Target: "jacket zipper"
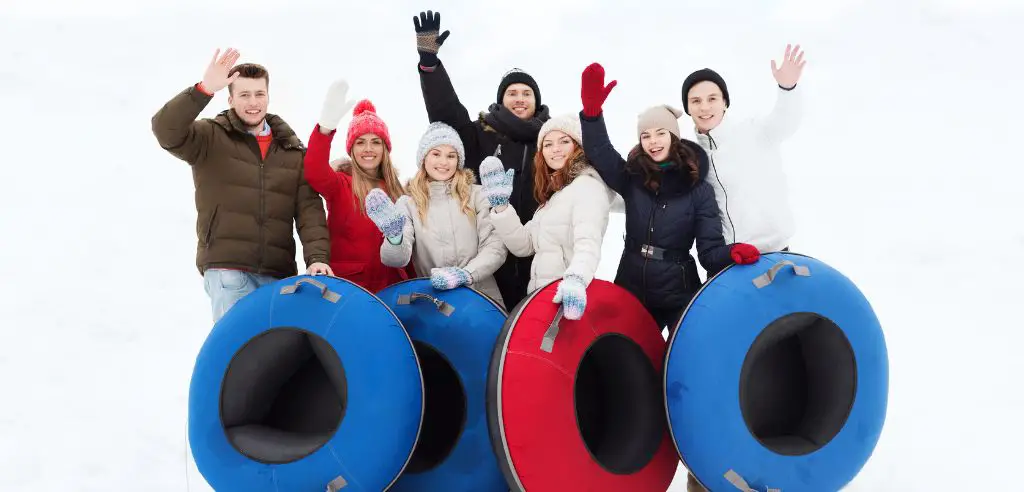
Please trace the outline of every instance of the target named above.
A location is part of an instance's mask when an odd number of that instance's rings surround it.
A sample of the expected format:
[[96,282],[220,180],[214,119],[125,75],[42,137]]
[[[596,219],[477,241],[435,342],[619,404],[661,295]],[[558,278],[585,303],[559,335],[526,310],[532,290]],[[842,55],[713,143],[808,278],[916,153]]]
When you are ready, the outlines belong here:
[[[255,143],[255,151],[259,161],[259,173],[260,195],[258,216],[257,220],[259,249],[259,256],[257,270],[257,274],[263,274],[263,264],[265,252],[264,237],[265,196],[265,190],[264,167],[265,161],[256,138],[250,134],[251,138],[250,147]],[[271,150],[269,147],[267,153],[269,156]],[[271,147],[273,146],[273,142],[271,142]]]
[[[725,200],[725,212],[733,233],[732,241],[733,245],[736,241],[736,229],[729,210],[728,199],[728,194],[726,189],[720,179],[715,163],[713,154],[709,152],[709,157],[712,167],[715,171],[716,179],[722,189]],[[717,144],[711,135],[710,130],[707,134],[712,151],[717,149]]]
[[[654,215],[658,205],[658,200],[660,193],[660,187],[659,190],[655,192],[655,199],[649,217],[646,245],[650,246],[652,241],[653,223]],[[642,295],[642,302],[646,307],[647,303],[647,294],[648,290],[647,285],[646,269],[649,261],[649,254],[645,252],[644,255],[645,260],[642,269],[642,282],[643,286]]]

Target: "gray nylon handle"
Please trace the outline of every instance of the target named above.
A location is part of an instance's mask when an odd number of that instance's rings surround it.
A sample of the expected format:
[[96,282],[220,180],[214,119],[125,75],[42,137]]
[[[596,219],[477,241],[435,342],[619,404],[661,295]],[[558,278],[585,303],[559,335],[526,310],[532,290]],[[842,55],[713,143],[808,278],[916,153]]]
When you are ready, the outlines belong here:
[[[744,492],[761,492],[752,488],[751,488],[747,482],[734,470],[730,469],[724,475],[727,481],[738,489]],[[767,488],[765,492],[781,492],[781,489],[775,488]]]
[[347,486],[347,481],[343,477],[339,476],[330,482],[329,482],[326,488],[326,492],[337,492]]
[[440,312],[445,316],[450,316],[455,311],[455,307],[444,301],[424,293],[415,292],[411,294],[403,294],[399,296],[397,303],[400,305],[407,305],[417,300],[426,300],[434,304],[439,312]]
[[775,264],[765,273],[753,279],[753,284],[759,289],[770,285],[774,280],[780,270],[786,266],[791,266],[795,274],[799,276],[809,277],[811,275],[808,267],[796,264],[788,260],[784,260]]
[[286,285],[281,288],[280,293],[284,295],[293,294],[297,292],[301,284],[308,284],[318,288],[321,292],[321,297],[330,302],[335,303],[341,298],[340,294],[329,290],[325,284],[316,280],[309,278],[301,278],[291,285]]
[[551,323],[543,336],[540,349],[547,353],[551,353],[553,350],[553,346],[560,329],[559,324],[560,321],[563,317],[563,307],[560,305]]

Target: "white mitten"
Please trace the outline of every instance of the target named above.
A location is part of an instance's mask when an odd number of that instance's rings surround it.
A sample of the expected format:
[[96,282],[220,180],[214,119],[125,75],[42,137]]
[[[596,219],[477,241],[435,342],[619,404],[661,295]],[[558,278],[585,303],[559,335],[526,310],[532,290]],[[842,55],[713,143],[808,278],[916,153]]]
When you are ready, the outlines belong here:
[[344,115],[355,105],[355,101],[351,101],[347,99],[348,84],[344,79],[340,79],[331,84],[327,92],[318,121],[319,126],[323,129],[331,131],[336,129]]

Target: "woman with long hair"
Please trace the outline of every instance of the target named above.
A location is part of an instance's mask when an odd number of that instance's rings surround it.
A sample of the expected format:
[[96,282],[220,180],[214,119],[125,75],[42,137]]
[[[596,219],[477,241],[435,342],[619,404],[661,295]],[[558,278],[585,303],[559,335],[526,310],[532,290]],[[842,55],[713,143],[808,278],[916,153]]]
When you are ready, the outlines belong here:
[[646,108],[637,118],[637,142],[624,160],[611,144],[602,114],[602,105],[617,81],[604,85],[604,69],[595,62],[583,72],[581,93],[583,108],[580,114],[585,151],[608,186],[623,197],[626,215],[626,238],[615,281],[637,297],[662,329],[674,331],[682,312],[702,284],[690,250],[696,242],[699,260],[709,278],[724,268],[732,261],[743,264],[756,262],[759,257],[758,249],[745,243],[726,244],[714,191],[704,178],[708,175],[708,156],[697,143],[680,138],[678,119],[682,112],[665,104]]
[[417,276],[430,276],[433,288],[446,290],[468,285],[501,304],[503,300],[493,275],[506,259],[507,250],[494,232],[489,215],[490,207],[475,179],[474,173],[465,167],[465,149],[458,134],[452,127],[436,121],[430,125],[420,140],[417,153],[418,172],[406,185],[407,195],[396,202],[381,189],[370,190],[365,200],[366,211],[385,238],[380,244],[380,256],[384,265],[404,269],[412,260]]
[[390,267],[383,264],[380,257],[381,233],[365,211],[364,202],[372,190],[379,190],[396,200],[405,193],[391,159],[391,141],[387,125],[376,113],[376,107],[368,100],[360,101],[353,110],[353,116],[347,131],[345,148],[349,159],[341,160],[336,170],[329,164],[329,156],[333,139],[341,119],[352,105],[346,98],[348,86],[342,79],[330,86],[317,124],[312,132],[304,161],[305,180],[327,201],[328,216],[327,220],[331,243],[330,266],[336,276],[347,279],[375,293],[392,284],[413,276],[412,270]]
[[514,207],[509,204],[514,182],[514,169],[505,170],[500,160],[494,157],[485,158],[480,167],[485,194],[493,207],[491,217],[498,235],[512,254],[521,257],[534,255],[526,293],[531,293],[555,280],[560,281],[553,301],[562,305],[564,316],[568,319],[580,319],[586,307],[586,288],[593,279],[600,260],[603,237],[607,228],[610,206],[614,196],[591,165],[581,146],[580,122],[576,114],[553,117],[545,123],[538,134],[536,153],[533,160],[533,195],[539,205],[531,220],[523,224]]

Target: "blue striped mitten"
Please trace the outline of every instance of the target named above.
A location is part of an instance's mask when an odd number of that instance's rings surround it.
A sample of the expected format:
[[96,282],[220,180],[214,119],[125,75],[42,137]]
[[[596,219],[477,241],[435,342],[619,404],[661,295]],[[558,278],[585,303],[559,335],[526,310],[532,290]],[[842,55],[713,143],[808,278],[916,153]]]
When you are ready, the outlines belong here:
[[376,188],[368,193],[365,199],[365,206],[367,214],[374,223],[387,239],[393,243],[397,240],[401,239],[406,219],[405,214],[393,203],[388,195],[382,189]]
[[484,194],[489,201],[492,208],[509,204],[509,198],[512,192],[513,185],[514,169],[505,170],[500,160],[496,157],[492,156],[488,156],[481,163],[479,169],[481,182]]
[[441,268],[431,268],[431,283],[434,288],[438,290],[448,290],[456,288],[460,286],[468,285],[472,283],[472,278],[468,271],[464,269],[456,267],[445,267]]
[[576,275],[570,274],[563,277],[557,288],[552,302],[562,304],[564,318],[572,320],[577,320],[581,318],[584,312],[586,305],[586,287],[582,278]]

